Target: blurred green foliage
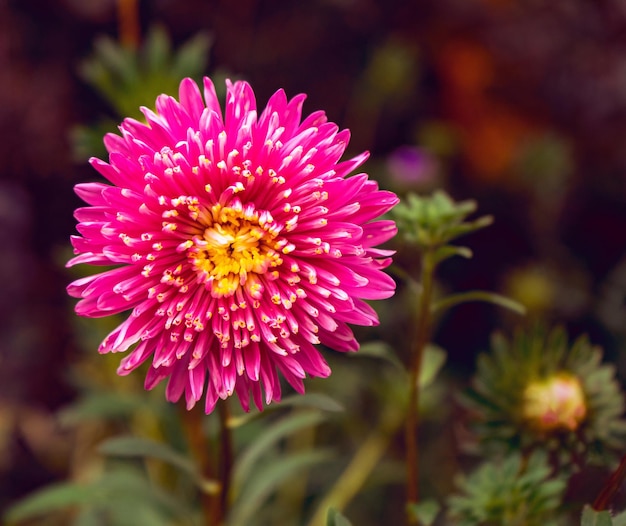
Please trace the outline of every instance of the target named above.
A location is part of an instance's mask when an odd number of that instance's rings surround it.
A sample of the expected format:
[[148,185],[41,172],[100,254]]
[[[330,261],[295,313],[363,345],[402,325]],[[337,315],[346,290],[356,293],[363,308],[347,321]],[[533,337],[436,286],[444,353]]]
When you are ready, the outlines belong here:
[[[495,334],[492,339],[491,352],[478,356],[477,371],[470,390],[466,392],[465,402],[474,413],[473,422],[476,435],[486,448],[484,454],[488,455],[492,448],[513,452],[517,450],[544,449],[553,452],[553,459],[566,471],[580,468],[591,462],[609,465],[626,446],[626,421],[623,417],[624,409],[623,395],[615,376],[615,369],[612,364],[602,363],[602,350],[591,344],[586,336],[581,336],[570,345],[567,334],[561,327],[550,330],[536,327],[528,331],[518,331],[510,340],[501,334]],[[583,391],[585,415],[580,424],[570,428],[537,428],[524,414],[525,394],[530,384],[559,377],[564,374],[579,381]]]
[[608,511],[596,511],[590,506],[586,505],[583,510],[581,526],[622,526],[626,525],[626,513],[621,513],[614,516]]
[[466,478],[461,478],[458,482],[460,494],[449,497],[449,514],[455,525],[462,526],[555,526],[562,523],[559,518],[559,509],[566,485],[566,477],[552,475],[552,470],[545,454],[536,452],[524,459],[520,453],[515,452],[503,460],[491,460],[485,462]]
[[[208,66],[208,56],[212,41],[209,33],[199,33],[175,50],[167,32],[162,26],[153,26],[140,47],[136,49],[122,45],[109,36],[101,36],[95,39],[93,55],[84,61],[80,69],[80,76],[107,102],[115,117],[106,119],[92,125],[75,127],[72,133],[74,156],[77,161],[83,161],[92,156],[102,156],[106,155],[101,139],[105,133],[114,132],[120,119],[128,117],[143,119],[140,108],[163,93],[176,94],[181,79],[187,77],[199,80]],[[216,82],[216,86],[220,86],[224,83]]]

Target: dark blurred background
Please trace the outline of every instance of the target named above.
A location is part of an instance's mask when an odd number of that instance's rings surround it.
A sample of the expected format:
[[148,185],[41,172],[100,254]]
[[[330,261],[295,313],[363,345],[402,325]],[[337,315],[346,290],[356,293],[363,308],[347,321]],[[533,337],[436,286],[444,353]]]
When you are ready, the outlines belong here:
[[[203,31],[213,39],[204,73],[250,80],[261,106],[276,89],[283,87],[289,96],[307,92],[306,113],[323,108],[331,120],[352,130],[350,153],[372,152],[366,170],[384,186],[400,193],[444,187],[456,199],[477,199],[480,212],[495,215],[494,225],[466,239],[476,256],[470,261],[450,261],[441,268],[441,288],[452,290],[483,288],[510,295],[527,305],[530,316],[565,323],[573,334],[588,332],[624,374],[626,363],[617,354],[625,339],[626,237],[626,4],[620,0],[554,2],[545,0],[156,0],[139,2],[139,39],[156,23],[169,34],[175,47]],[[71,130],[115,115],[111,106],[80,76],[81,64],[93,53],[94,39],[102,34],[117,39],[124,36],[119,2],[112,0],[0,0],[0,473],[0,507],[46,483],[64,476],[64,464],[50,453],[62,449],[63,436],[51,415],[75,396],[66,372],[79,353],[74,335],[73,303],[65,294],[69,235],[75,232],[72,211],[79,203],[71,188],[79,181],[95,179],[95,173],[76,152]],[[450,367],[461,375],[471,372],[477,351],[483,350],[494,327],[515,323],[488,306],[472,304],[456,309],[438,325],[436,340],[450,352]],[[408,323],[398,301],[390,303],[383,317],[382,335]],[[397,261],[411,269],[412,255],[401,250]]]

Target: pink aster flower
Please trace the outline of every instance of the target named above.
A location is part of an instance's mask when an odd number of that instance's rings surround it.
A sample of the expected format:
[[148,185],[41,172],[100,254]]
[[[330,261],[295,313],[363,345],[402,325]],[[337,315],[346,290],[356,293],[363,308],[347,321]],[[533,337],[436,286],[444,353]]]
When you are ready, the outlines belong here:
[[301,120],[304,94],[288,100],[282,90],[275,93],[259,116],[252,88],[246,82],[227,82],[227,98],[223,115],[211,80],[204,78],[204,100],[199,88],[190,78],[181,81],[178,100],[163,94],[156,99],[156,112],[142,108],[146,123],[127,118],[120,126],[121,136],[110,134],[104,138],[110,162],[92,158],[91,164],[112,184],[90,183],[76,185],[76,192],[89,206],[75,210],[80,236],[71,237],[76,255],[67,266],[83,263],[118,267],[70,283],[67,293],[80,299],[75,308],[79,316],[98,317],[131,311],[126,320],[107,336],[98,349],[101,353],[132,351],[122,359],[117,373],[127,375],[150,357],[152,361],[144,385],[149,390],[167,377],[166,399],[174,402],[184,395],[189,409],[205,394],[205,411],[210,412],[218,401],[236,393],[247,411],[251,398],[259,409],[281,396],[279,373],[300,393],[305,375],[327,377],[331,371],[316,346],[320,343],[338,351],[356,351],[359,346],[347,324],[372,325],[378,323],[376,312],[363,300],[389,298],[394,292],[394,281],[381,270],[390,263],[391,252],[374,248],[397,233],[393,221],[375,219],[398,202],[396,195],[382,190],[364,174],[346,177],[367,159],[368,153],[340,162],[349,139],[349,131],[341,131],[319,111]]

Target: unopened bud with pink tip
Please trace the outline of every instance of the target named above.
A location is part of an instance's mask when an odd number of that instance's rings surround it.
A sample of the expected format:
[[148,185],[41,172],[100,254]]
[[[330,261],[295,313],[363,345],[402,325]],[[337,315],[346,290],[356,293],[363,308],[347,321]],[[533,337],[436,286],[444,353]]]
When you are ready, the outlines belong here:
[[559,430],[566,430],[573,431],[579,428],[587,415],[586,398],[580,381],[576,376],[566,373],[560,373],[548,378],[530,383],[525,389],[523,397],[523,417],[530,425],[541,431],[548,432]]

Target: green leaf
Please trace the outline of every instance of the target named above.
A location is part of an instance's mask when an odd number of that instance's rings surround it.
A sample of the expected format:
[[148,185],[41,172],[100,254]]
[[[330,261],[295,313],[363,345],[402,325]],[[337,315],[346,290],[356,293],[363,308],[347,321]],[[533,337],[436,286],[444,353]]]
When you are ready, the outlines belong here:
[[228,520],[229,526],[248,526],[254,523],[253,518],[268,497],[284,482],[293,476],[298,476],[302,471],[331,458],[331,454],[327,451],[308,451],[291,455],[285,458],[277,458],[267,462],[262,467],[255,470],[246,486],[246,490],[237,501]]
[[162,26],[156,25],[151,28],[149,32],[142,50],[145,62],[145,67],[147,72],[159,74],[167,68],[169,64],[171,56],[171,41],[169,35]]
[[405,366],[398,358],[392,346],[382,341],[372,341],[362,345],[357,353],[350,354],[349,356],[358,358],[359,357],[372,357],[381,359],[391,364],[401,371],[405,372],[406,370]]
[[90,126],[77,125],[71,128],[69,136],[71,142],[73,159],[76,163],[86,163],[91,156],[97,156],[101,157],[105,156],[107,152],[102,139],[104,134],[117,131],[117,122],[112,119],[104,119],[99,122]]
[[111,81],[111,76],[130,84],[136,80],[137,74],[136,62],[132,51],[119,45],[114,39],[106,36],[101,36],[96,39],[94,46],[96,52],[96,56],[100,59],[101,63],[105,68],[104,73]]
[[59,415],[61,423],[65,425],[72,425],[86,420],[126,418],[139,411],[145,411],[147,406],[146,399],[142,397],[119,392],[95,392],[86,394],[73,404],[62,409]]
[[462,246],[448,245],[444,245],[436,249],[434,253],[434,262],[437,264],[445,260],[455,256],[459,256],[468,259],[472,258],[473,254],[469,248]]
[[173,66],[173,72],[181,78],[187,76],[193,77],[201,74],[206,64],[209,50],[213,42],[212,36],[206,33],[199,33],[183,44],[176,54]]
[[431,526],[434,522],[441,509],[441,505],[432,499],[416,503],[412,503],[407,506],[407,511],[413,519],[417,520],[421,526]]
[[436,345],[428,344],[424,350],[424,354],[418,382],[420,389],[424,389],[432,383],[445,363],[447,356],[446,351]]
[[[98,505],[99,509],[106,511],[111,517],[110,523],[121,526],[134,526],[141,524],[159,525],[172,523],[167,517],[189,517],[193,514],[189,504],[172,494],[171,490],[166,491],[150,481],[142,470],[121,466],[104,473],[102,477],[91,485],[100,498]],[[148,517],[152,517],[152,522],[146,522]]]
[[[114,524],[118,526],[133,526],[139,524],[148,524],[155,526],[171,524],[171,517],[190,517],[192,512],[186,505],[166,492],[155,486],[139,470],[121,467],[105,473],[98,479],[88,484],[69,483],[65,482],[49,486],[27,497],[10,508],[4,517],[5,521],[10,524],[42,515],[46,516],[70,507],[77,507],[80,511],[76,521],[77,526],[94,526],[104,524]],[[108,517],[105,523],[97,519],[102,516]]]
[[253,475],[254,468],[258,461],[264,456],[281,440],[287,436],[301,429],[319,424],[326,418],[324,414],[317,412],[308,411],[290,414],[273,424],[260,435],[238,458],[233,471],[233,490],[236,491],[241,488],[245,481]]
[[612,520],[613,524],[612,526],[626,526],[626,512],[622,512],[615,516],[614,516]]
[[87,504],[91,504],[99,498],[97,493],[92,487],[70,482],[65,482],[57,484],[51,485],[33,493],[9,508],[4,516],[4,520],[8,523],[15,523],[24,520],[62,510],[70,506],[78,506]]
[[340,512],[334,508],[330,507],[328,511],[326,526],[352,526],[352,523]]
[[551,467],[548,461],[548,455],[542,451],[535,451],[524,462],[519,452],[513,453],[504,458],[495,458],[484,462],[470,475],[457,481],[460,493],[448,498],[448,512],[452,524],[466,525],[481,524],[507,524],[555,526],[560,510],[560,504],[565,485],[565,477],[561,475],[559,479],[551,479]]
[[[472,201],[455,202],[445,192],[437,191],[431,195],[424,197],[409,193],[391,212],[397,223],[400,234],[410,242],[415,244],[423,249],[428,247],[437,249],[446,245],[455,238],[485,227],[491,224],[494,219],[490,216],[484,216],[472,221],[466,221],[466,217],[476,210],[476,203]],[[439,254],[438,262],[453,255],[468,256],[469,252],[465,248],[457,249],[453,248],[449,249],[443,249]]]
[[581,526],[613,526],[613,522],[610,513],[607,511],[600,511],[600,512],[593,510],[588,504],[583,508]]
[[306,393],[304,394],[295,394],[286,397],[277,404],[277,408],[288,407],[298,407],[316,409],[329,412],[342,412],[346,409],[333,398],[323,393]]
[[[141,105],[152,105],[156,96],[162,93],[175,94],[181,78],[186,77],[198,78],[204,70],[208,59],[208,52],[212,42],[207,34],[201,33],[186,42],[177,50],[173,50],[170,36],[163,27],[158,26],[151,29],[139,49],[128,48],[110,37],[100,37],[95,41],[93,54],[81,65],[81,76],[104,97],[120,117],[130,116],[143,119],[139,109]],[[89,147],[86,134],[82,133],[82,148]]]
[[491,303],[508,309],[523,315],[526,311],[525,307],[519,303],[504,296],[494,293],[486,291],[475,290],[451,295],[434,302],[431,308],[433,313],[439,312],[457,305],[469,302],[478,301]]
[[345,410],[343,406],[331,397],[323,393],[307,393],[303,394],[296,394],[285,397],[279,402],[271,405],[265,409],[263,413],[257,412],[251,412],[230,417],[227,424],[229,428],[235,429],[264,416],[292,407],[318,409],[327,412],[341,412]]
[[201,477],[199,472],[192,460],[166,444],[143,438],[131,436],[124,436],[110,439],[101,444],[97,451],[105,455],[123,457],[145,457],[158,459],[177,468],[191,476],[195,481],[199,481]]
[[101,510],[96,509],[92,508],[88,508],[80,511],[80,512],[73,521],[72,526],[104,526],[105,524],[102,514]]

